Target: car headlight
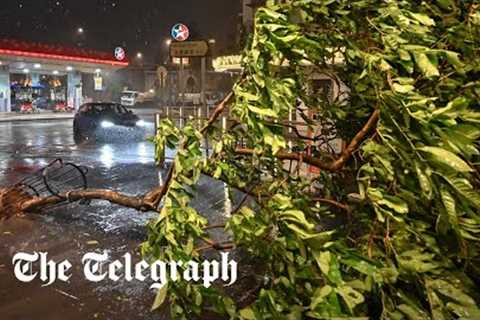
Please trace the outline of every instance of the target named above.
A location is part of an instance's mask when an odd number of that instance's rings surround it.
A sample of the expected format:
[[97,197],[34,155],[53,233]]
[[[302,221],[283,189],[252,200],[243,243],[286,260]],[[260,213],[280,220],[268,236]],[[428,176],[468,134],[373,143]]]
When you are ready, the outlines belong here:
[[140,120],[136,122],[136,126],[142,127],[146,126],[146,122],[144,120]]
[[114,123],[113,123],[109,121],[102,121],[101,124],[102,128],[110,128],[114,126]]

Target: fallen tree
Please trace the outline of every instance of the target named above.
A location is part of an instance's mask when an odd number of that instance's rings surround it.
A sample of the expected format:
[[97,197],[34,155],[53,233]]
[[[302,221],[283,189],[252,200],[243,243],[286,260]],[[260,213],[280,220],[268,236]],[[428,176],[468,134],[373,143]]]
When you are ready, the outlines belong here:
[[[158,158],[167,146],[179,149],[163,185],[142,197],[131,197],[105,190],[85,190],[45,199],[34,198],[22,203],[20,211],[35,211],[45,205],[67,200],[102,199],[141,210],[159,210],[159,217],[148,226],[149,236],[141,249],[147,259],[182,260],[199,259],[205,250],[229,250],[240,247],[248,254],[264,261],[263,280],[249,305],[238,305],[220,288],[207,288],[187,282],[171,283],[159,291],[156,307],[169,298],[173,319],[193,319],[207,310],[235,319],[323,319],[353,317],[380,319],[479,319],[480,263],[479,173],[474,167],[479,158],[480,88],[479,76],[480,8],[474,1],[390,1],[368,0],[342,1],[293,1],[272,1],[257,12],[255,31],[245,53],[243,78],[201,128],[191,123],[180,129],[167,119],[160,125],[155,139]],[[192,192],[201,174],[207,174],[249,195],[253,202],[241,201],[225,224],[211,225],[191,204]],[[286,136],[292,124],[284,122],[293,112],[303,119],[312,131],[321,123],[333,122],[332,135],[346,143],[339,153],[328,143],[292,130],[299,138],[290,145]],[[348,101],[326,98],[309,90],[309,74],[313,68],[343,81],[350,89]],[[219,243],[210,239],[211,228],[223,228],[233,239],[227,243]],[[226,131],[216,122],[227,106],[236,124]],[[213,143],[214,153],[206,160],[201,147],[205,137]],[[304,164],[318,168],[320,173],[305,175]],[[297,106],[302,101],[308,112]]]

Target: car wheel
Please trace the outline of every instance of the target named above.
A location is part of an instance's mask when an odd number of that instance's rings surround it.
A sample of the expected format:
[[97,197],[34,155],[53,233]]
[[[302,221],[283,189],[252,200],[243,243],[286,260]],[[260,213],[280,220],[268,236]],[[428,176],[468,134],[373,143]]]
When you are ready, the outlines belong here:
[[84,142],[85,141],[85,137],[83,137],[83,136],[78,128],[74,127],[73,134],[74,132],[74,139],[75,143],[79,144],[80,143]]

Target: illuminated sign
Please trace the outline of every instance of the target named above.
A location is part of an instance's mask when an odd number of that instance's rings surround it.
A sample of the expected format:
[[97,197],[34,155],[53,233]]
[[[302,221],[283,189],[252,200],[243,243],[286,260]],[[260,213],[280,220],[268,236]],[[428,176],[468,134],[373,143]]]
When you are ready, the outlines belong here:
[[121,61],[125,59],[126,55],[125,50],[121,47],[116,47],[114,51],[115,58],[119,61]]
[[203,41],[190,41],[186,42],[175,42],[170,45],[170,55],[173,57],[199,57],[206,56],[209,48],[207,42]]
[[98,76],[95,76],[94,79],[94,89],[95,91],[99,91],[103,90],[103,81],[102,77]]
[[190,33],[188,27],[185,25],[181,23],[177,23],[172,27],[171,34],[172,38],[176,40],[177,41],[181,41],[179,42],[186,41],[189,37]]
[[189,65],[190,63],[190,59],[188,58],[183,58],[173,57],[172,59],[172,63],[178,65],[183,63],[183,65]]
[[216,71],[237,70],[241,70],[242,68],[242,56],[240,55],[233,55],[229,56],[222,56],[215,59],[214,59],[212,63],[214,68]]

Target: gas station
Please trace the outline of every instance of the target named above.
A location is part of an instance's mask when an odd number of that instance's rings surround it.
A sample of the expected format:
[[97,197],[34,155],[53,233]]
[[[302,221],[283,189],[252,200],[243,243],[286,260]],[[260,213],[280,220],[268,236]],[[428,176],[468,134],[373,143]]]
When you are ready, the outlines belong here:
[[26,100],[35,100],[48,102],[63,101],[76,110],[82,103],[84,92],[82,85],[82,77],[93,77],[96,90],[102,90],[102,75],[127,67],[129,63],[123,50],[119,48],[109,53],[79,48],[70,48],[57,45],[42,44],[13,40],[0,40],[0,112],[10,112],[14,110],[19,102]]

